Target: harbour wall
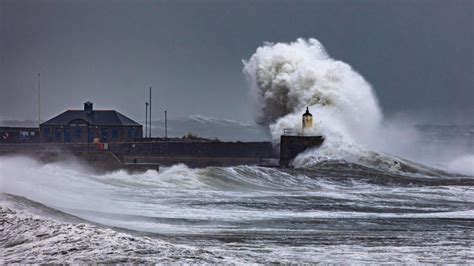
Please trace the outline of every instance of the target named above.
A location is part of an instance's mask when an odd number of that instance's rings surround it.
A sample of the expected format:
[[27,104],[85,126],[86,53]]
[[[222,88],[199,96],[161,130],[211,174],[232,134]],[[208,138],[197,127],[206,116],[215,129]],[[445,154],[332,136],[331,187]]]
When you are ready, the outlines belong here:
[[286,168],[291,166],[291,161],[299,154],[310,148],[318,147],[321,146],[324,141],[324,136],[300,136],[286,135],[282,135],[280,141],[280,159],[279,163],[280,167],[284,167]]
[[117,162],[123,166],[132,167],[131,165],[141,165],[151,167],[155,165],[165,166],[182,163],[192,167],[223,166],[229,166],[246,164],[249,165],[260,164],[269,158],[278,158],[278,154],[275,150],[270,142],[189,142],[185,141],[179,142],[142,142],[110,143],[105,147],[98,144],[88,143],[39,143],[5,144],[0,144],[0,155],[9,155],[16,154],[25,155],[45,161],[54,161],[69,156],[78,157],[82,160],[87,162],[95,167],[101,166],[106,169],[111,169],[120,168]]
[[144,141],[103,144],[85,143],[38,143],[0,144],[0,155],[22,154],[45,161],[55,161],[70,157],[79,158],[96,168],[108,170],[123,168],[145,168],[156,169],[160,166],[167,166],[182,163],[190,167],[225,166],[246,165],[276,165],[279,157],[279,167],[291,167],[291,161],[299,154],[307,149],[320,146],[325,138],[321,136],[283,136],[281,138],[279,154],[271,142],[231,142],[209,141],[158,141],[144,142]]

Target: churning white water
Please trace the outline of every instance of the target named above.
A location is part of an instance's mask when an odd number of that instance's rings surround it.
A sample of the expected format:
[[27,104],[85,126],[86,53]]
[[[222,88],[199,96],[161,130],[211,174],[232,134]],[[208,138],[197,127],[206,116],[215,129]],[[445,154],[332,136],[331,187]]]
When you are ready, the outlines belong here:
[[315,262],[328,260],[339,263],[349,260],[355,262],[438,262],[442,260],[455,263],[474,259],[474,254],[470,248],[474,243],[472,233],[474,214],[472,206],[474,179],[451,176],[425,176],[422,172],[394,174],[343,162],[325,162],[314,168],[280,169],[245,166],[221,168],[190,169],[182,164],[165,168],[159,173],[151,171],[142,174],[130,175],[123,171],[99,175],[77,166],[74,161],[43,165],[30,159],[19,158],[0,158],[0,246],[4,252],[0,258],[2,263],[32,263],[45,262],[162,263],[181,262],[230,263]]

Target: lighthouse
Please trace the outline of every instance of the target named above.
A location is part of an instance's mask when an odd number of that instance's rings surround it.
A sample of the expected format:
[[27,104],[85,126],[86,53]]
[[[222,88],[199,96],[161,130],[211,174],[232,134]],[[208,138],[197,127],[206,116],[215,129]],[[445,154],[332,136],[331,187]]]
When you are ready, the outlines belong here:
[[301,134],[295,135],[287,135],[284,130],[284,134],[280,138],[280,158],[279,163],[280,167],[286,168],[291,167],[293,159],[299,154],[310,148],[315,148],[320,147],[323,143],[325,138],[321,135],[315,135],[316,131],[312,128],[313,126],[313,115],[309,112],[309,108],[307,107],[305,112],[302,116],[302,130]]
[[303,135],[305,133],[305,129],[309,129],[312,128],[313,124],[313,117],[311,113],[310,114],[309,109],[307,106],[306,111],[302,116],[302,131]]
[[302,116],[302,133],[297,135],[288,135],[284,133],[280,138],[280,156],[279,165],[284,168],[291,167],[293,159],[299,154],[310,148],[320,147],[324,141],[324,137],[321,135],[315,135],[316,131],[313,128],[313,115],[309,112],[309,108],[307,107],[305,112]]

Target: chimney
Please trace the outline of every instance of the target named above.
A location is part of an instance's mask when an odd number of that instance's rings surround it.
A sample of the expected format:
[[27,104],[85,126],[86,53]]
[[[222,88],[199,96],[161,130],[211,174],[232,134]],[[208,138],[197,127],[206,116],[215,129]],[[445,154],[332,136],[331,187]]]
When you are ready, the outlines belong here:
[[84,110],[88,116],[89,115],[92,113],[93,109],[93,103],[89,101],[88,101],[84,103]]

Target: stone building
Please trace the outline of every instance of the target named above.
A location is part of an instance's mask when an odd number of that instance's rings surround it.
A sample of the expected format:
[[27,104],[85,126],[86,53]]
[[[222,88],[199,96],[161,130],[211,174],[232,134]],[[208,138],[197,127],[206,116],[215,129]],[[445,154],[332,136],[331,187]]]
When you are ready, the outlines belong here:
[[93,104],[90,102],[85,102],[83,110],[68,110],[57,116],[41,124],[40,125],[40,134],[42,142],[75,143],[84,143],[98,141],[102,143],[131,141],[142,137],[144,127],[131,119],[114,110],[93,110]]

